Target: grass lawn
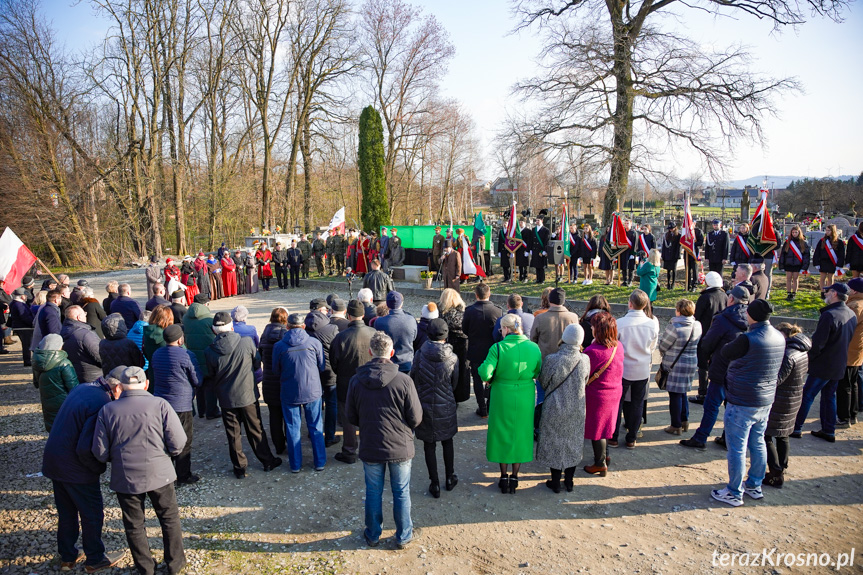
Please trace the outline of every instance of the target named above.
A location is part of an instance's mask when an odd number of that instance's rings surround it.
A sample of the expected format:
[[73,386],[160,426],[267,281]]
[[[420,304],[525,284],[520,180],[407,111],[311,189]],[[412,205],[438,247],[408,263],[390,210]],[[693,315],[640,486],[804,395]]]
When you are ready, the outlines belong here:
[[[805,318],[817,318],[824,303],[819,297],[817,277],[801,276],[799,290],[794,301],[787,301],[786,282],[785,274],[774,267],[773,274],[773,285],[770,302],[775,306],[775,315]],[[632,287],[618,287],[616,283],[610,286],[604,285],[604,273],[595,269],[593,285],[587,286],[560,283],[560,287],[566,291],[568,300],[586,301],[596,294],[602,294],[612,303],[626,303],[630,294],[637,284]],[[495,294],[504,294],[517,293],[523,296],[539,297],[545,287],[554,285],[554,271],[552,267],[547,268],[546,285],[536,285],[532,280],[529,284],[513,283],[502,283],[502,270],[495,265],[495,274],[487,282]],[[698,291],[687,293],[682,289],[680,279],[682,272],[678,272],[678,281],[676,289],[669,291],[662,288],[654,305],[658,307],[674,307],[677,301],[683,297],[695,301],[699,295]],[[316,279],[344,283],[344,277],[325,277]],[[353,283],[354,292],[362,287],[362,280],[358,278]],[[470,293],[471,284],[462,284],[462,293]],[[664,286],[665,276],[664,270],[660,277],[660,286]],[[731,269],[727,269],[724,277],[728,277]]]

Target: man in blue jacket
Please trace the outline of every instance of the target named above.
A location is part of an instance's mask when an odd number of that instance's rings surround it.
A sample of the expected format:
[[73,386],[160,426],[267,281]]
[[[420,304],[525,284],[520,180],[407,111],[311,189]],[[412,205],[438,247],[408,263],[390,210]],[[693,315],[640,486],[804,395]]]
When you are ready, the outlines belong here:
[[845,303],[848,298],[849,292],[847,284],[837,283],[826,288],[824,298],[827,305],[821,308],[821,313],[816,330],[812,337],[812,347],[809,352],[809,374],[803,390],[802,404],[796,418],[795,427],[791,437],[801,438],[803,424],[816,397],[820,394],[820,411],[821,429],[810,432],[813,436],[823,439],[831,443],[835,442],[835,430],[837,415],[836,392],[839,380],[843,378],[847,363],[848,351],[857,323],[856,314]]
[[134,325],[141,317],[141,309],[137,301],[131,297],[131,287],[125,283],[119,285],[118,290],[119,296],[114,301],[111,306],[112,313],[118,313],[122,315],[126,323],[127,329],[131,330]]
[[288,453],[291,472],[298,473],[302,465],[301,432],[301,423],[304,414],[312,446],[315,471],[322,471],[326,463],[326,448],[323,434],[322,413],[322,391],[320,374],[326,367],[322,345],[318,340],[308,335],[305,330],[304,316],[294,313],[288,317],[288,331],[273,348],[273,373],[280,373],[281,401],[288,438]]
[[[754,499],[763,499],[761,486],[766,473],[767,455],[764,436],[777,385],[777,377],[784,357],[785,337],[769,324],[769,318],[773,311],[772,305],[766,300],[758,299],[748,305],[746,313],[749,330],[723,347],[720,353],[729,363],[726,375],[726,394],[727,404],[724,419],[728,452],[727,457],[729,481],[725,488],[711,491],[711,498],[735,507],[743,505],[744,494]],[[743,475],[748,451],[750,456],[750,465],[745,483]]]
[[[126,366],[119,366],[109,374],[92,383],[84,383],[75,387],[66,398],[56,416],[44,450],[42,470],[43,475],[52,480],[58,516],[57,540],[62,570],[71,571],[83,558],[86,572],[92,573],[115,566],[125,556],[123,551],[106,554],[101,535],[104,518],[104,510],[99,481],[106,468],[105,464],[97,460],[90,451],[97,417],[101,408],[121,393],[119,378]],[[79,531],[79,517],[83,548],[83,554],[76,547]]]
[[180,325],[174,324],[164,328],[163,335],[166,345],[157,349],[154,353],[151,363],[153,376],[153,394],[166,400],[177,414],[188,439],[180,454],[173,458],[176,472],[178,485],[192,484],[198,481],[201,477],[191,472],[191,451],[193,436],[193,398],[203,379],[200,367],[194,354],[183,347],[184,341],[184,332]]
[[374,328],[387,334],[393,340],[394,354],[391,360],[397,365],[400,372],[409,374],[414,356],[413,343],[417,335],[417,320],[402,309],[404,300],[402,294],[396,291],[390,291],[386,297],[386,302],[389,312],[387,316],[380,317],[375,321]]

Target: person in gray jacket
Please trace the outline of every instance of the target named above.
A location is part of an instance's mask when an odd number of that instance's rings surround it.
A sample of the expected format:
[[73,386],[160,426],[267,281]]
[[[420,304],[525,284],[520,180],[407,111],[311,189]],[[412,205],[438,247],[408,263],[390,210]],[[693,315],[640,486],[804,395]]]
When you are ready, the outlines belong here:
[[264,466],[264,471],[270,471],[282,464],[281,458],[274,457],[269,447],[266,434],[262,427],[258,391],[253,373],[260,367],[260,359],[252,339],[234,332],[230,313],[222,311],[213,316],[212,330],[217,336],[204,352],[206,365],[222,409],[222,417],[228,440],[229,452],[235,475],[239,480],[246,477],[247,459],[242,450],[241,426],[245,427],[248,441],[256,456]]
[[149,499],[159,520],[163,536],[164,558],[168,573],[172,575],[180,572],[186,564],[179,513],[174,486],[176,476],[171,458],[181,452],[187,439],[178,416],[167,402],[150,394],[145,372],[141,367],[127,367],[120,376],[120,385],[114,388],[113,393],[116,400],[103,406],[97,417],[91,452],[101,462],[112,462],[110,486],[117,494],[128,544],[137,570],[142,575],[155,574],[156,563],[150,550],[145,524],[144,503]]
[[375,258],[370,262],[371,270],[363,279],[363,288],[369,288],[372,292],[372,299],[374,304],[378,305],[385,302],[389,292],[394,291],[394,285],[391,277],[381,270],[381,263],[379,259]]

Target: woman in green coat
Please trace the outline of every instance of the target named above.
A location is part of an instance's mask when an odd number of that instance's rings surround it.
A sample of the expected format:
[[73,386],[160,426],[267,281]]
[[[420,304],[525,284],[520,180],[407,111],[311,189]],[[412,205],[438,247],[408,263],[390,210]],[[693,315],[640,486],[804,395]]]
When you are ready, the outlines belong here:
[[49,334],[42,339],[32,356],[32,366],[34,374],[34,384],[39,390],[46,431],[50,432],[56,415],[65,399],[71,390],[79,384],[75,370],[65,351],[62,351],[63,339],[57,334]]
[[640,279],[639,288],[647,294],[650,302],[654,302],[657,298],[658,286],[658,280],[660,272],[661,253],[655,248],[650,250],[647,260],[638,268],[637,273]]
[[[501,476],[498,485],[502,493],[514,493],[518,485],[518,474],[521,463],[532,461],[534,448],[533,434],[534,428],[535,386],[534,380],[541,371],[541,353],[539,347],[523,334],[520,316],[506,313],[501,320],[500,330],[504,339],[492,346],[486,359],[477,371],[483,381],[489,383],[491,391],[486,450],[488,461],[499,463]],[[511,476],[506,475],[509,464],[513,466]]]

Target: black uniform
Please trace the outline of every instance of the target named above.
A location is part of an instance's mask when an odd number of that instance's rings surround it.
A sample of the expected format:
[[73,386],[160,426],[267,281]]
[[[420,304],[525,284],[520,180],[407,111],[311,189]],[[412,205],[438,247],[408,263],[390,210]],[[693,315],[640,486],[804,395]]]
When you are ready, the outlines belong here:
[[511,281],[511,274],[512,270],[510,254],[506,247],[506,237],[505,228],[500,228],[498,236],[498,253],[501,266],[503,271],[504,281]]
[[729,246],[729,237],[727,231],[721,230],[711,230],[705,239],[704,251],[704,255],[708,262],[709,271],[713,271],[722,274],[724,260],[728,260]]
[[300,287],[300,273],[304,259],[302,253],[298,248],[292,247],[286,251],[286,261],[290,274],[290,286],[296,288]]
[[528,268],[530,264],[530,256],[528,255],[532,248],[534,233],[532,229],[526,227],[521,230],[523,244],[516,252],[516,264],[519,269],[519,281],[524,281],[528,279]]
[[669,230],[663,237],[662,241],[661,254],[663,267],[667,272],[667,289],[672,289],[676,279],[676,275],[677,263],[680,258],[680,244],[681,234],[672,234]]
[[278,287],[281,289],[288,287],[287,268],[287,250],[283,248],[284,249],[275,249],[272,251],[272,255]]
[[627,238],[631,247],[621,254],[621,267],[623,276],[622,280],[625,285],[630,285],[633,278],[635,267],[635,258],[637,251],[638,232],[634,229],[630,228],[626,233]]
[[551,234],[549,229],[543,226],[539,228],[534,228],[533,232],[531,266],[535,268],[536,278],[536,283],[544,283],[545,279],[545,268],[548,264],[548,260],[547,255],[542,254],[547,253],[549,241],[551,240]]
[[695,236],[694,247],[695,259],[687,252],[685,253],[688,277],[687,280],[687,290],[693,290],[698,284],[698,257],[704,244],[705,240],[704,236],[700,229],[696,227],[694,231]]
[[751,258],[751,250],[748,246],[744,249],[740,244],[746,244],[749,234],[737,234],[731,245],[729,258],[733,267],[732,272],[732,278],[738,264],[749,263]]
[[597,255],[597,243],[595,239],[581,236],[578,242],[578,256],[584,264],[591,263]]
[[570,282],[574,283],[577,282],[578,274],[578,267],[579,249],[581,238],[577,232],[569,232],[568,236],[568,240],[570,243],[570,252],[569,275]]

